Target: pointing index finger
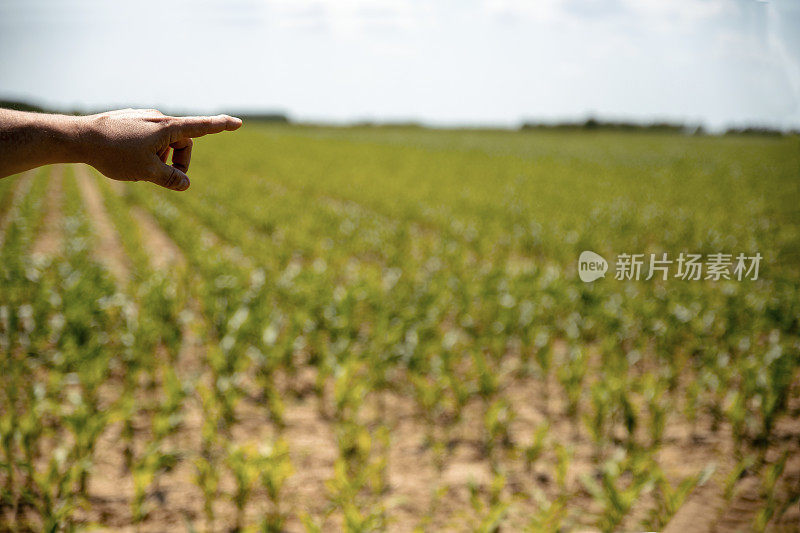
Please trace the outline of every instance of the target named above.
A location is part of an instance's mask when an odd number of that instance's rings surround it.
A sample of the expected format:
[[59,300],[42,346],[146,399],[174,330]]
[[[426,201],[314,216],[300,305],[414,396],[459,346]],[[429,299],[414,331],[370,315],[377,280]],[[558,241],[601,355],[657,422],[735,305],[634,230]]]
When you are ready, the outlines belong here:
[[215,116],[203,116],[177,117],[173,119],[173,124],[170,129],[180,138],[185,138],[200,137],[209,134],[219,133],[223,131],[232,131],[238,129],[242,124],[241,119],[225,115],[217,115]]

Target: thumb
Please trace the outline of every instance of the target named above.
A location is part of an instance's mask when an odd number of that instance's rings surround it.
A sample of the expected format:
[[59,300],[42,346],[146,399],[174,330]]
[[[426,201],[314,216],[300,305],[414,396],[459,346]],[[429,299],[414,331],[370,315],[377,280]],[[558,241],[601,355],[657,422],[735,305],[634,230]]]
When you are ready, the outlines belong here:
[[159,160],[158,161],[155,174],[148,181],[169,189],[177,191],[183,191],[189,188],[190,182],[188,177],[185,173],[171,165],[168,165]]

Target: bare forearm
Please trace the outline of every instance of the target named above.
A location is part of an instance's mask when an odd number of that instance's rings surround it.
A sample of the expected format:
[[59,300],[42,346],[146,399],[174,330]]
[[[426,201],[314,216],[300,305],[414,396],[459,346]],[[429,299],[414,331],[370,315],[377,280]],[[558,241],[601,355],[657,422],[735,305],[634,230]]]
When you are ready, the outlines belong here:
[[46,164],[57,163],[80,162],[86,160],[86,121],[84,117],[24,112],[0,109],[0,178]]

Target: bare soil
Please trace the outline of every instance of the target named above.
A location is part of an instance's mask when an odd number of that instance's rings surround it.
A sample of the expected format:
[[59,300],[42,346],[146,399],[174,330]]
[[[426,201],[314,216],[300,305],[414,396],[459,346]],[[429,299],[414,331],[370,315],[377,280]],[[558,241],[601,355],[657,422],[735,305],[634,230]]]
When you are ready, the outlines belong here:
[[62,233],[61,229],[63,194],[63,165],[54,165],[51,169],[45,203],[45,213],[41,228],[32,248],[32,254],[36,256],[54,256],[59,250],[62,243]]
[[97,240],[95,252],[98,261],[105,265],[109,271],[121,286],[125,286],[130,278],[131,269],[129,260],[125,253],[124,249],[104,206],[101,193],[94,182],[89,169],[84,165],[73,165],[75,174],[88,216],[93,226]]

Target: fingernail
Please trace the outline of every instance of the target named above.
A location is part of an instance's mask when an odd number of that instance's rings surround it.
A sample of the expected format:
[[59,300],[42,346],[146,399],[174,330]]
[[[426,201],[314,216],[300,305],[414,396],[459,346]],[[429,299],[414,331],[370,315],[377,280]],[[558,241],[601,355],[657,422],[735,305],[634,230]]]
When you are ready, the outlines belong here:
[[179,189],[181,191],[188,189],[190,183],[188,179],[189,178],[183,177],[180,182]]

